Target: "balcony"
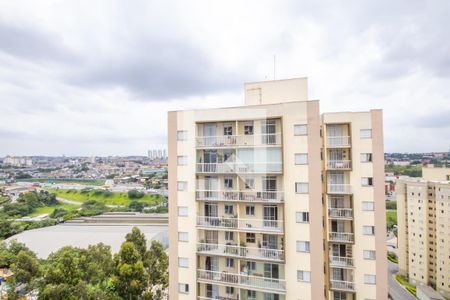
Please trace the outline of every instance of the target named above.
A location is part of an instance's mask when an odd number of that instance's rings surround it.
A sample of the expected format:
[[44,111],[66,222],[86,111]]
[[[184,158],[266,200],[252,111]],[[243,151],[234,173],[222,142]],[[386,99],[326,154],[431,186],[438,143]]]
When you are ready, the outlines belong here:
[[330,148],[339,148],[350,147],[351,145],[351,141],[350,136],[328,136],[327,139],[327,147]]
[[328,160],[327,163],[327,169],[330,170],[350,170],[352,166],[351,161],[352,160]]
[[284,192],[280,191],[255,191],[251,190],[247,191],[223,190],[196,190],[196,196],[197,200],[214,201],[238,202],[269,203],[282,203],[284,200]]
[[265,247],[258,248],[250,247],[245,247],[234,245],[213,244],[209,243],[197,243],[197,252],[201,254],[212,255],[250,259],[259,260],[269,261],[284,262],[284,250],[272,249]]
[[331,279],[333,280],[330,280],[331,288],[332,290],[345,291],[351,292],[355,292],[355,286],[354,282],[347,281],[335,280]]
[[328,184],[328,186],[327,190],[328,194],[352,194],[351,184]]
[[224,163],[196,163],[196,173],[208,173],[231,174],[265,174],[269,173],[274,174],[282,174],[282,162],[273,162],[253,163],[231,162],[226,162]]
[[238,298],[234,298],[229,296],[214,296],[214,298],[201,296],[198,296],[197,299],[200,300],[239,300]]
[[349,243],[353,243],[354,241],[354,235],[353,233],[343,232],[330,232],[329,235],[329,241],[336,242]]
[[197,216],[197,227],[210,228],[218,228],[236,230],[241,230],[247,232],[260,232],[279,233],[283,233],[283,222],[278,220],[250,219],[242,219],[223,217],[219,217]]
[[353,217],[353,209],[351,208],[329,208],[328,210],[328,214],[329,218],[334,219],[352,219]]
[[233,273],[215,271],[201,270],[197,270],[197,277],[199,281],[214,283],[219,283],[242,288],[251,289],[256,289],[264,291],[273,292],[280,292],[284,293],[286,290],[286,283],[284,279],[272,278],[265,277],[261,276],[252,276]]
[[330,266],[335,267],[354,267],[353,259],[352,257],[334,256],[329,256]]
[[238,135],[216,136],[204,136],[196,137],[196,148],[228,148],[233,147],[264,146],[281,145],[282,141],[282,137],[281,133],[276,133],[274,134],[245,135]]

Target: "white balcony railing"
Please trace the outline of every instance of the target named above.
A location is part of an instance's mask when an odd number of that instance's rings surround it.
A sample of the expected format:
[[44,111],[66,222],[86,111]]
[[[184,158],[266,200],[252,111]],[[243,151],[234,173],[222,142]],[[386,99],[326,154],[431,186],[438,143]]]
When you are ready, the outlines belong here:
[[283,231],[283,222],[277,220],[255,219],[241,219],[226,217],[219,217],[197,216],[197,226],[200,227],[214,228],[233,229],[239,229],[246,232],[251,231],[260,231],[282,233]]
[[281,133],[277,133],[273,134],[269,134],[247,135],[238,135],[216,136],[202,136],[196,137],[196,147],[203,148],[227,147],[246,146],[258,146],[277,145],[281,145],[282,139]]
[[328,210],[328,214],[330,218],[343,219],[349,219],[353,218],[353,209],[351,208],[329,208]]
[[351,169],[351,160],[329,160],[328,162],[327,160],[327,165],[328,169],[339,170],[344,169]]
[[265,247],[256,248],[254,247],[246,247],[234,245],[215,244],[209,243],[197,243],[197,252],[204,254],[237,257],[249,259],[258,259],[276,261],[284,261],[284,250],[272,249]]
[[336,147],[350,147],[350,136],[328,136],[327,139],[327,146],[331,148]]
[[331,279],[333,280],[330,280],[331,285],[331,289],[338,290],[354,292],[355,288],[354,282],[347,281],[335,280]]
[[353,242],[354,240],[354,235],[353,233],[341,232],[330,232],[329,235],[329,239],[330,241],[341,242]]
[[232,296],[215,296],[212,298],[213,297],[198,296],[197,299],[200,300],[239,300],[239,299]]
[[286,283],[284,279],[272,278],[265,277],[259,276],[253,276],[233,273],[213,271],[203,270],[197,270],[197,275],[198,279],[210,282],[224,283],[224,284],[246,288],[258,289],[274,291],[285,292],[286,288]]
[[223,163],[197,163],[196,171],[199,173],[232,173],[243,174],[247,173],[252,174],[259,173],[257,174],[274,173],[282,173],[282,162],[271,162],[253,163],[231,162],[225,162]]
[[284,201],[284,192],[280,191],[255,191],[251,190],[247,191],[223,190],[196,190],[196,198],[199,200],[217,201],[238,202],[261,202],[276,203],[280,203]]
[[354,266],[353,262],[353,258],[351,257],[334,256],[330,256],[329,259],[330,261],[330,265],[334,267],[352,267]]
[[328,189],[327,189],[329,194],[351,194],[352,192],[351,185],[349,184],[328,184]]

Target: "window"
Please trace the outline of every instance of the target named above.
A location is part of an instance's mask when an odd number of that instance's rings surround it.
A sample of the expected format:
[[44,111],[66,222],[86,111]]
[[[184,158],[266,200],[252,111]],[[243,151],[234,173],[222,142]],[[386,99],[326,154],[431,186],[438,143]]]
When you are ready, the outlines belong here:
[[255,243],[255,234],[253,233],[246,233],[246,242],[249,243]]
[[188,294],[189,292],[189,284],[181,283],[179,283],[179,292],[184,294]]
[[233,268],[234,266],[234,259],[230,258],[226,258],[226,267],[229,268]]
[[299,223],[308,223],[309,221],[309,212],[296,212],[296,222]]
[[178,141],[182,141],[187,140],[187,131],[184,131],[180,130],[182,131],[177,131],[177,139]]
[[186,268],[190,267],[189,266],[189,262],[188,258],[183,257],[179,257],[178,261],[179,263],[179,267]]
[[310,242],[308,241],[297,241],[296,244],[297,252],[310,252]]
[[296,124],[298,125],[294,125],[294,135],[296,136],[307,135],[308,131],[307,133],[307,125],[305,124]]
[[374,235],[375,233],[375,227],[373,226],[363,226],[363,234],[366,235]]
[[225,213],[226,214],[231,214],[231,216],[234,212],[234,209],[233,205],[227,204],[226,203],[224,207]]
[[187,217],[188,215],[188,207],[183,206],[179,206],[178,209],[178,216],[183,217]]
[[308,193],[309,190],[308,183],[302,182],[296,182],[295,185],[295,192],[298,193]]
[[364,283],[367,284],[376,284],[376,276],[374,275],[364,274]]
[[246,178],[245,181],[245,188],[248,189],[254,189],[254,179],[252,178]]
[[374,202],[372,201],[363,201],[362,204],[362,210],[365,211],[373,211],[374,209]]
[[362,177],[361,180],[361,185],[364,186],[373,186],[373,178],[371,177]]
[[248,205],[245,207],[246,213],[246,215],[249,215],[254,216],[255,214],[255,207],[252,205]]
[[298,165],[303,165],[308,163],[308,156],[309,155],[301,153],[303,154],[295,154],[295,164]]
[[253,121],[246,121],[244,124],[244,134],[247,135],[253,135],[254,133]]
[[180,167],[181,166],[187,165],[187,156],[178,156],[177,159],[177,163]]
[[226,289],[226,294],[231,295],[235,294],[234,293],[234,287],[231,287],[227,286]]
[[187,182],[185,181],[178,181],[177,184],[177,190],[180,191],[186,191],[187,189]]
[[256,299],[256,291],[251,290],[247,290],[247,295],[248,299],[252,299],[250,300]]
[[225,125],[224,123],[223,132],[225,136],[226,136],[234,134],[232,132],[232,124],[228,123],[226,123]]
[[225,234],[225,240],[228,241],[234,241],[234,232],[226,231]]
[[188,232],[179,232],[178,235],[178,241],[183,242],[188,242]]
[[231,178],[225,178],[224,181],[224,187],[228,189],[232,189],[233,187],[233,179]]
[[376,258],[376,252],[373,250],[363,250],[363,258],[369,260],[375,260]]
[[310,272],[308,271],[298,270],[297,273],[297,280],[299,281],[310,282]]
[[254,261],[247,261],[247,267],[249,271],[255,271],[256,269],[256,262]]
[[360,156],[360,161],[363,162],[372,162],[372,153],[361,153]]
[[360,138],[363,139],[368,139],[372,138],[372,130],[370,129],[361,129],[360,132]]

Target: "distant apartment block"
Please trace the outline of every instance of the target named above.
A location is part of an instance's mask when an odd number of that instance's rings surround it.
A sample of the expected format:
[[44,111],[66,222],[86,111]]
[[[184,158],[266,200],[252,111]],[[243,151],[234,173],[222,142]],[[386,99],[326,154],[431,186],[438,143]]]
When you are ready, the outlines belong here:
[[3,164],[5,165],[17,167],[29,167],[33,165],[33,161],[31,157],[24,157],[10,156],[6,156],[3,160]]
[[366,112],[319,113],[319,101],[307,101],[307,78],[250,83],[245,85],[245,106],[239,107],[168,112],[169,156],[169,236],[170,242],[169,299],[292,300],[321,299],[350,300],[387,299],[387,278],[382,113],[379,109]]
[[450,168],[422,167],[423,179],[410,178],[397,181],[398,247],[399,270],[401,274],[408,277],[410,282],[417,285],[430,285],[445,297],[450,298],[450,174]]

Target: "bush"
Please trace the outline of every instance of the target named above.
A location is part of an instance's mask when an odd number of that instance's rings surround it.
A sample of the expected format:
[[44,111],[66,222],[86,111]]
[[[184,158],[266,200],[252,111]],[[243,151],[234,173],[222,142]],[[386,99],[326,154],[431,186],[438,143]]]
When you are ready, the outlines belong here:
[[128,191],[128,197],[131,199],[139,199],[143,197],[144,197],[145,194],[144,193],[139,191],[135,189],[131,189],[133,190]]
[[391,210],[396,210],[397,208],[397,202],[395,201],[386,201],[386,209]]

